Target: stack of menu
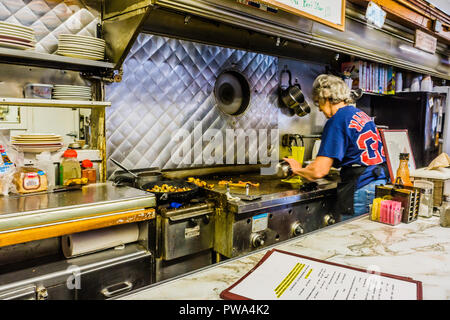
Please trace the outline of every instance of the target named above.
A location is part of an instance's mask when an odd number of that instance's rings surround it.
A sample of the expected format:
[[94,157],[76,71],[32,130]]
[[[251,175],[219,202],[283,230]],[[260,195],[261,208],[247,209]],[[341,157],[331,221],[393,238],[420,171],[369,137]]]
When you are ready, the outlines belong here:
[[422,285],[420,281],[416,281],[411,278],[382,273],[369,272],[365,270],[303,256],[279,250],[273,249],[266,253],[259,263],[243,277],[230,287],[222,292],[220,297],[224,299],[243,300],[247,299],[262,300],[422,300]]

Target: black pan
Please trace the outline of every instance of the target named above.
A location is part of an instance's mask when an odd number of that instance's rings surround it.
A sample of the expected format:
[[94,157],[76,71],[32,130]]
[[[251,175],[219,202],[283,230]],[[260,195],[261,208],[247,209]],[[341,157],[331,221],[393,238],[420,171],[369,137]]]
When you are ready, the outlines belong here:
[[224,113],[233,116],[238,116],[244,114],[250,103],[250,86],[248,81],[242,73],[233,69],[225,70],[217,77],[214,88],[214,94],[218,108]]
[[197,194],[198,190],[198,186],[194,184],[181,180],[167,180],[163,181],[153,182],[145,184],[141,187],[143,191],[151,190],[155,186],[160,186],[160,187],[164,184],[180,188],[187,187],[192,190],[181,192],[156,192],[150,191],[156,196],[157,204],[172,202],[182,202],[180,203],[186,202],[190,200]]

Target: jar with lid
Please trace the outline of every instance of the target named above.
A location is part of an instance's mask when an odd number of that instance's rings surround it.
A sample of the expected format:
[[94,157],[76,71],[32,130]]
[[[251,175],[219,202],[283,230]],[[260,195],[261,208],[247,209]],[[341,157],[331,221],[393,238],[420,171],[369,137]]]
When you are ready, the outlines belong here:
[[443,227],[450,227],[450,195],[444,195],[442,204],[440,208],[440,225]]
[[72,149],[67,149],[63,154],[63,158],[60,165],[60,184],[65,185],[69,184],[70,180],[75,179],[81,179],[81,168],[79,163],[77,159],[77,152]]
[[86,159],[87,160],[83,160],[81,165],[82,169],[82,178],[86,178],[88,179],[88,183],[96,183],[96,170],[97,169],[93,168],[93,164],[90,160]]

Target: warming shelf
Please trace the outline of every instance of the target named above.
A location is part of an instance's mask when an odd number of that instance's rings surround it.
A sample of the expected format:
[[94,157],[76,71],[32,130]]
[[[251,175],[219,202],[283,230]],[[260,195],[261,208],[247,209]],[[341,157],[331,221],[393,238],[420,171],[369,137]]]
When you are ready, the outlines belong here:
[[29,50],[19,50],[0,47],[0,62],[9,62],[22,65],[31,65],[40,67],[44,67],[56,69],[60,69],[80,71],[108,70],[112,70],[115,67],[113,63],[102,61],[98,61],[68,57],[54,54],[42,53]]
[[10,98],[0,98],[0,105],[12,106],[35,107],[50,107],[73,108],[88,108],[107,107],[111,106],[111,102],[95,101],[66,100],[44,99]]

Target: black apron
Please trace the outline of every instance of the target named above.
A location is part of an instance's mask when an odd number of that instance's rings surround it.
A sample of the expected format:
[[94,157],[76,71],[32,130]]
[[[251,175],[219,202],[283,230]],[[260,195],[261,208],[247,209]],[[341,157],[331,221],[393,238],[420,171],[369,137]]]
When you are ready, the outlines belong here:
[[[335,209],[338,214],[350,215],[354,215],[354,194],[356,190],[356,186],[358,179],[365,171],[369,167],[365,166],[361,166],[346,166],[342,167],[340,172],[341,182],[337,186],[337,197]],[[381,175],[382,171],[384,171],[387,181],[389,176],[388,170],[385,162],[379,165],[373,170],[373,175],[377,178]]]

